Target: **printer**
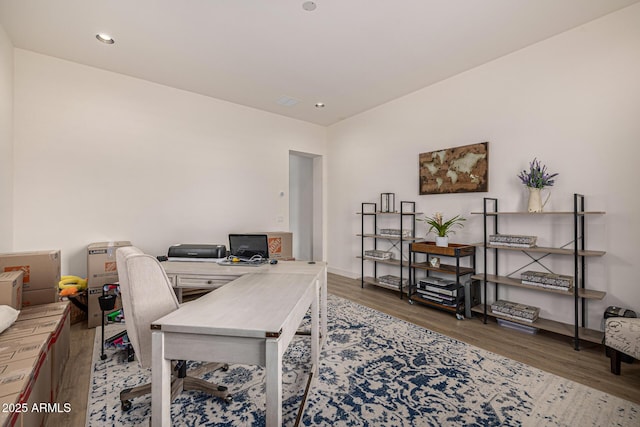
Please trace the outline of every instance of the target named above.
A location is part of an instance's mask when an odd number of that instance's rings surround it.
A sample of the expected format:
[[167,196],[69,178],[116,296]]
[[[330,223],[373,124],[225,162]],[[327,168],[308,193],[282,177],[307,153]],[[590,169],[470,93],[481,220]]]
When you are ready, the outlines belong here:
[[217,259],[225,258],[227,255],[226,246],[221,244],[176,244],[169,247],[168,254],[169,260],[194,260]]

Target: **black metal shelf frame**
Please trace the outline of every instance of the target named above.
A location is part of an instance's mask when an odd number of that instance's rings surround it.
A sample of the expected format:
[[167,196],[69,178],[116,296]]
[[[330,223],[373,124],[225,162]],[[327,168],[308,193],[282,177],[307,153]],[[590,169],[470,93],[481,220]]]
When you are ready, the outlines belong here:
[[[365,282],[365,261],[373,262],[373,276],[376,281],[378,278],[378,261],[370,258],[365,258],[365,239],[369,238],[373,239],[373,249],[378,250],[378,240],[386,240],[390,242],[392,248],[396,248],[400,255],[398,268],[400,281],[399,286],[400,298],[403,299],[404,288],[403,290],[404,268],[403,261],[409,259],[409,248],[405,249],[406,243],[414,240],[415,236],[415,217],[417,213],[415,207],[415,202],[409,201],[400,201],[400,212],[382,212],[377,210],[378,207],[376,203],[368,202],[362,202],[361,208],[361,288],[364,288]],[[378,223],[377,219],[379,215],[399,215],[400,229],[400,234],[397,238],[393,237],[378,236]],[[410,238],[404,237],[402,231],[408,219],[410,219],[410,227],[411,231]],[[367,217],[371,218],[367,221],[373,221],[373,235],[366,235],[365,228],[371,224],[366,224]]]
[[[580,290],[585,290],[586,278],[586,257],[581,254],[585,252],[585,195],[575,193],[573,199],[573,240],[562,247],[573,245],[574,277],[573,297],[574,301],[574,332],[573,341],[575,350],[579,351],[579,327],[586,328],[587,298],[582,298],[579,294]],[[495,247],[489,247],[489,228],[491,224],[494,233],[498,235],[498,200],[494,198],[483,198],[483,213],[484,249],[482,290],[483,296],[483,323],[487,323],[488,314],[487,307],[487,284],[491,282],[488,278],[488,257],[489,251],[493,251],[493,273],[498,274],[499,249]],[[534,258],[523,247],[522,251],[534,260],[528,265],[537,263],[547,268],[538,261],[550,254]],[[498,283],[494,283],[494,299],[498,301]]]

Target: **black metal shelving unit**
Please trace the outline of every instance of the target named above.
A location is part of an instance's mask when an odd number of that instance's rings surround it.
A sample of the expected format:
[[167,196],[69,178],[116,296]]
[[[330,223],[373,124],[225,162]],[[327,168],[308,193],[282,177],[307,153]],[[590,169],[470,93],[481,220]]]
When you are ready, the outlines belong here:
[[[586,215],[602,215],[606,212],[594,211],[585,211],[585,196],[577,193],[573,195],[573,211],[563,211],[533,213],[525,212],[499,212],[497,198],[483,198],[483,212],[471,212],[483,215],[484,245],[483,273],[472,276],[472,278],[481,280],[483,300],[479,307],[474,307],[473,311],[483,314],[483,320],[486,324],[488,317],[503,318],[497,313],[490,313],[487,292],[488,283],[494,283],[494,300],[498,300],[499,285],[510,286],[557,294],[573,298],[574,318],[573,325],[540,318],[532,323],[520,322],[511,318],[504,318],[505,320],[572,337],[575,350],[579,350],[579,340],[597,343],[602,343],[603,332],[588,329],[586,324],[587,300],[604,298],[605,292],[586,289],[586,258],[604,256],[605,251],[586,250],[585,237]],[[498,217],[503,216],[516,216],[518,215],[530,218],[550,215],[571,216],[573,220],[573,240],[562,246],[551,248],[534,246],[525,248],[490,245],[489,233],[498,234]],[[552,255],[572,256],[574,265],[573,278],[573,287],[570,291],[542,288],[524,284],[512,276],[530,265],[538,265],[550,272],[551,270],[541,262],[546,257]],[[499,253],[504,253],[510,251],[518,251],[524,253],[531,259],[529,263],[504,276],[499,275]],[[490,270],[488,260],[492,256],[493,265]]]
[[[359,257],[361,261],[361,288],[368,284],[399,291],[401,300],[405,291],[403,283],[407,277],[404,271],[409,266],[409,249],[407,243],[415,241],[415,219],[420,213],[415,211],[415,202],[409,201],[400,201],[400,211],[390,212],[379,211],[376,203],[365,202],[361,204],[361,212],[357,212],[361,217],[361,233],[357,235],[361,237],[361,253]],[[398,236],[386,235],[380,233],[378,218],[382,216],[398,216],[398,223],[400,232]],[[395,266],[399,269],[397,285],[387,283],[380,281],[379,270],[379,265]],[[385,250],[399,255],[399,259],[377,259],[366,255],[365,251],[372,249],[379,250],[381,240],[386,242]],[[372,264],[373,276],[365,276],[368,264]],[[410,234],[406,236],[402,235],[405,229],[410,230]],[[372,246],[367,247],[369,241],[373,242]]]

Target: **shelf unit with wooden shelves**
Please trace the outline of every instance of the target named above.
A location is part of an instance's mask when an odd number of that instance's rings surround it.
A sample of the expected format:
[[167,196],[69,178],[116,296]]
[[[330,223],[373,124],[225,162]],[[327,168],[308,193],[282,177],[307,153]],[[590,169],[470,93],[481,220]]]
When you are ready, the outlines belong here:
[[[361,216],[361,233],[356,235],[361,238],[361,253],[358,257],[361,261],[361,287],[367,284],[398,291],[401,299],[406,292],[406,288],[404,284],[407,280],[407,275],[405,271],[409,266],[409,255],[408,244],[416,240],[415,233],[415,227],[416,215],[422,214],[415,211],[415,202],[407,201],[400,201],[400,211],[387,212],[379,211],[377,203],[362,202],[361,211],[356,213]],[[381,232],[388,229],[380,228],[379,218],[385,218],[386,225],[399,226],[399,234],[395,235]],[[380,276],[379,265],[390,267],[396,267],[397,276],[393,275]],[[377,251],[394,254],[392,259],[384,259],[366,254],[371,251]],[[388,280],[397,281],[397,283],[389,283]],[[369,270],[372,274],[366,275]]]
[[[603,211],[588,211],[584,210],[585,198],[582,194],[574,194],[574,211],[530,212],[500,212],[498,208],[498,200],[494,198],[484,198],[483,212],[471,212],[484,216],[484,249],[483,272],[472,276],[473,279],[480,280],[482,284],[482,303],[472,308],[472,312],[482,314],[485,324],[489,316],[571,337],[572,336],[575,350],[579,350],[579,340],[601,344],[604,333],[586,327],[587,300],[600,300],[607,296],[605,292],[587,288],[586,283],[586,259],[604,256],[606,252],[599,250],[586,250],[585,245],[586,217],[604,215]],[[539,317],[534,323],[516,319],[492,311],[487,299],[487,288],[489,283],[494,283],[494,299],[498,300],[499,285],[553,294],[573,298],[574,319],[573,323],[565,323]],[[493,234],[499,234],[498,217],[515,216],[530,219],[545,217],[552,215],[573,217],[573,240],[562,247],[513,247],[489,244],[489,229],[493,227]],[[573,256],[573,286],[568,290],[548,288],[524,283],[520,280],[512,277],[513,273],[499,276],[498,253],[507,253],[513,251],[523,252],[528,255],[533,261],[528,264],[541,264],[547,271],[551,270],[542,264],[541,259],[548,255]],[[489,267],[488,256],[491,252],[493,256],[493,265]],[[537,258],[530,254],[544,254]],[[489,273],[490,268],[494,274]]]

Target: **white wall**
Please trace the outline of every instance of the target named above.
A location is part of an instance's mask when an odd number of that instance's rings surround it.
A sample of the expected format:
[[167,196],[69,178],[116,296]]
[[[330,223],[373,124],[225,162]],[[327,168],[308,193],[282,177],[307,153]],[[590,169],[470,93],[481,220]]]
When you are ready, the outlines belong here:
[[[640,5],[635,5],[459,75],[334,125],[329,130],[328,182],[330,198],[328,225],[330,230],[328,260],[333,271],[355,277],[360,275],[359,217],[355,215],[363,201],[378,201],[380,192],[396,192],[396,200],[415,200],[419,210],[429,214],[442,210],[447,216],[462,214],[469,218],[463,231],[453,236],[452,242],[482,242],[482,217],[468,213],[482,210],[482,197],[499,197],[501,211],[526,210],[525,191],[516,176],[536,156],[559,174],[547,210],[571,210],[573,192],[586,194],[587,210],[605,210],[607,215],[589,219],[587,247],[607,251],[606,256],[588,261],[588,286],[608,292],[604,300],[590,303],[588,327],[598,328],[606,305],[620,305],[640,311],[637,244],[640,240],[640,203],[635,175],[640,159],[640,109]],[[489,140],[489,193],[418,195],[418,153]],[[572,234],[570,217],[546,217],[538,219],[523,217],[501,220],[501,233],[539,235],[539,246],[561,245],[570,241]],[[541,316],[569,322],[573,312],[570,298],[510,289],[499,296],[542,307]],[[503,275],[527,263],[528,258],[515,254],[503,260]],[[572,262],[555,258],[549,266],[570,275]]]
[[169,245],[176,243],[227,243],[228,232],[288,230],[288,197],[289,149],[325,155],[326,128],[152,83],[22,50],[15,49],[15,161],[14,250],[62,248],[63,273],[82,275],[86,273],[86,245],[91,242],[110,240],[130,240],[150,254],[165,254]]
[[13,51],[13,46],[2,26],[0,26],[0,252],[10,252],[13,245],[12,218],[13,196],[13,74],[14,70]]

